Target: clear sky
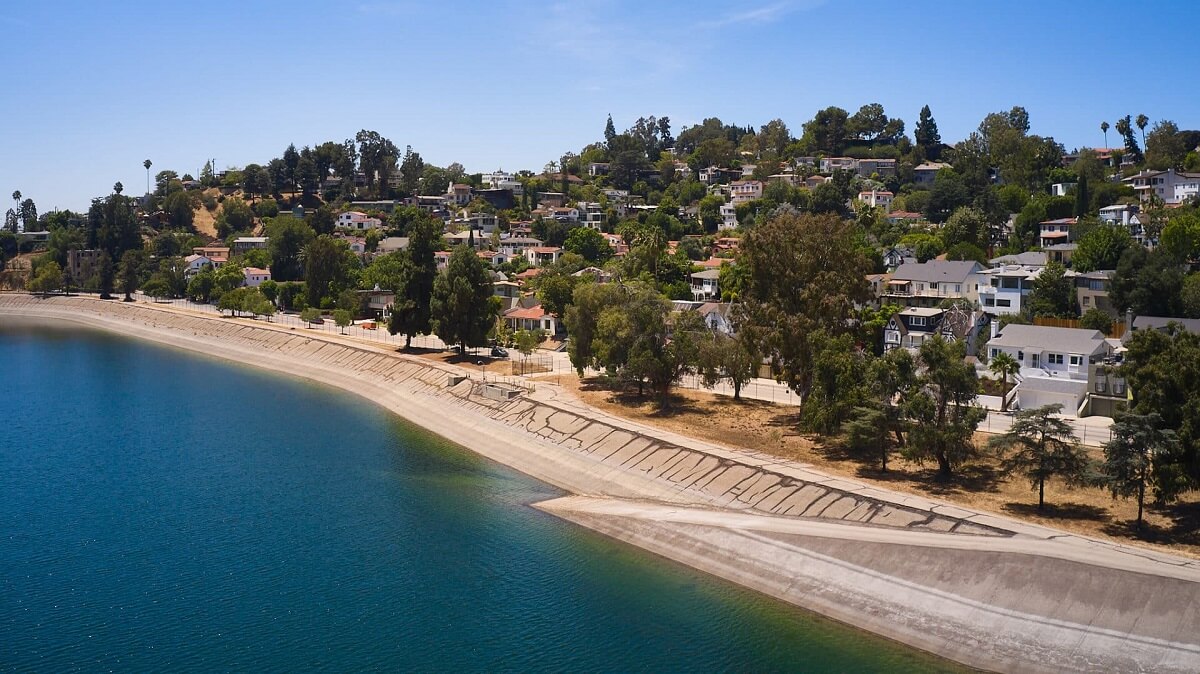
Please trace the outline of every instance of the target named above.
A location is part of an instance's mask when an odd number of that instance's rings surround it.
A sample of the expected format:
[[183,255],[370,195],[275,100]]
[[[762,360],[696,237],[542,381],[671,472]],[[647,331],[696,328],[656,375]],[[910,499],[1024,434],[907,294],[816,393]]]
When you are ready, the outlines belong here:
[[44,211],[57,207],[80,210],[119,180],[134,194],[146,189],[142,162],[195,174],[208,157],[220,168],[266,162],[287,147],[346,139],[362,128],[377,130],[401,147],[408,144],[435,165],[459,161],[470,171],[540,169],[546,162],[600,138],[607,113],[622,130],[640,116],[670,116],[675,132],[708,116],[743,125],[783,118],[795,135],[817,109],[834,104],[853,112],[863,103],[878,102],[912,129],[921,105],[930,104],[944,141],[955,142],[974,129],[985,114],[1023,104],[1029,111],[1034,133],[1053,136],[1069,148],[1104,144],[1098,125],[1127,114],[1172,119],[1185,129],[1200,128],[1200,87],[1188,53],[1194,45],[1200,2],[1181,0],[1140,8],[1125,2],[743,0],[739,1],[529,0],[473,2],[250,0],[162,1],[6,0],[0,4],[0,110],[0,195],[19,189]]

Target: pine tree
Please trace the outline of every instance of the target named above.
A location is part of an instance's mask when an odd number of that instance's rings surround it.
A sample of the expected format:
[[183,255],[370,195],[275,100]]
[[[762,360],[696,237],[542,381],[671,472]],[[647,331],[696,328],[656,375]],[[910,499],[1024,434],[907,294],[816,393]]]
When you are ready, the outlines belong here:
[[1087,467],[1087,457],[1075,437],[1071,426],[1064,420],[1056,416],[1063,408],[1059,403],[1019,412],[1008,432],[991,440],[990,445],[1008,454],[1001,463],[1005,472],[1019,472],[1029,479],[1032,487],[1038,490],[1038,510],[1044,507],[1044,486],[1047,479],[1060,476],[1070,481],[1078,481]]
[[609,113],[604,132],[605,143],[611,143],[617,134],[615,128],[611,115]]
[[446,271],[438,275],[434,283],[430,307],[434,331],[444,343],[460,345],[460,353],[465,354],[467,348],[485,345],[499,312],[499,298],[494,296],[491,280],[483,263],[473,250],[465,246],[459,246],[451,255]]
[[1138,506],[1136,528],[1142,528],[1146,486],[1153,486],[1160,501],[1171,500],[1163,497],[1166,492],[1161,487],[1163,472],[1153,470],[1156,459],[1161,456],[1169,455],[1177,446],[1177,440],[1173,431],[1162,429],[1162,417],[1156,413],[1141,415],[1133,413],[1117,415],[1112,428],[1112,438],[1104,447],[1105,460],[1100,481],[1110,489],[1114,499],[1136,497]]
[[920,112],[918,122],[914,131],[915,144],[923,149],[927,158],[932,159],[937,159],[940,153],[941,137],[936,122],[933,117],[929,106],[925,105]]

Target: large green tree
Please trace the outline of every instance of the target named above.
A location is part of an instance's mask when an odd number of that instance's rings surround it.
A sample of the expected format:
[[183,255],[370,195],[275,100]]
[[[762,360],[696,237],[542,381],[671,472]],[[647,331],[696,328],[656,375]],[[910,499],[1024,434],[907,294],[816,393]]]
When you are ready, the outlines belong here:
[[1076,272],[1088,272],[1096,270],[1111,270],[1115,269],[1122,255],[1134,242],[1127,229],[1121,225],[1105,224],[1091,229],[1078,240],[1076,250],[1072,258],[1072,265]]
[[949,342],[938,336],[921,343],[918,360],[923,369],[916,392],[910,398],[907,405],[907,415],[912,423],[909,440],[904,450],[905,455],[917,461],[933,460],[937,463],[939,476],[946,479],[958,467],[978,453],[973,441],[973,436],[978,425],[986,415],[986,411],[974,404],[978,388],[977,376],[973,365],[965,361],[965,344],[961,341]]
[[1066,268],[1056,262],[1050,262],[1035,279],[1029,302],[1030,312],[1035,316],[1071,318],[1077,315],[1077,309],[1074,285],[1072,278],[1066,275]]
[[266,234],[268,238],[268,250],[270,254],[270,268],[273,278],[278,281],[290,281],[302,279],[304,270],[304,263],[301,258],[302,253],[316,235],[312,228],[304,221],[289,214],[272,218],[266,228]]
[[354,285],[354,275],[359,260],[350,250],[345,241],[323,234],[309,242],[304,249],[306,290],[308,305],[322,307],[323,300],[336,298],[341,291]]
[[1111,491],[1113,498],[1136,498],[1138,508],[1135,527],[1142,529],[1146,487],[1151,487],[1160,503],[1172,500],[1177,492],[1174,484],[1164,484],[1164,480],[1170,480],[1178,474],[1174,466],[1160,464],[1177,453],[1177,440],[1174,432],[1162,428],[1162,415],[1153,412],[1146,414],[1126,413],[1117,415],[1111,428],[1112,439],[1104,445],[1104,460],[1100,481]]
[[1017,412],[1009,431],[990,439],[989,446],[1002,452],[1002,469],[1007,473],[1020,473],[1030,480],[1031,486],[1038,491],[1038,510],[1043,509],[1045,501],[1045,484],[1048,479],[1058,477],[1074,483],[1079,481],[1087,466],[1086,454],[1079,444],[1069,423],[1058,416],[1062,409],[1061,404],[1050,404],[1045,406]]
[[393,306],[388,328],[392,334],[404,334],[406,338],[406,348],[410,347],[412,336],[429,334],[432,329],[430,308],[435,279],[437,275],[435,252],[441,249],[441,223],[428,216],[414,217],[407,225],[409,246],[403,253],[403,283],[398,289]]
[[868,288],[865,277],[873,268],[859,243],[854,225],[834,215],[799,215],[792,212],[780,212],[749,231],[742,241],[738,266],[745,269],[744,285],[735,319],[745,333],[751,349],[769,359],[777,378],[802,396],[807,395],[812,382],[813,350],[809,337],[820,329],[831,337],[851,331],[856,304],[868,300]]
[[493,329],[500,307],[500,299],[494,295],[491,280],[484,264],[472,249],[464,245],[457,248],[451,254],[446,271],[438,275],[434,282],[431,303],[431,313],[434,332],[446,343],[459,345],[464,355],[467,348],[486,345],[488,333]]

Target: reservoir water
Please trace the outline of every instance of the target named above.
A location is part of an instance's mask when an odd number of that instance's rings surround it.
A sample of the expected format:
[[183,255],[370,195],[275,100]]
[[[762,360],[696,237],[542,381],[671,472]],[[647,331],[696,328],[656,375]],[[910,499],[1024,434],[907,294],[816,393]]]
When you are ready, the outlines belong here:
[[934,671],[952,668],[948,663],[826,620],[548,516],[527,505],[560,492],[432,436],[359,398],[333,389],[140,342],[76,328],[38,328],[0,323],[0,671],[287,671],[310,670],[593,671]]

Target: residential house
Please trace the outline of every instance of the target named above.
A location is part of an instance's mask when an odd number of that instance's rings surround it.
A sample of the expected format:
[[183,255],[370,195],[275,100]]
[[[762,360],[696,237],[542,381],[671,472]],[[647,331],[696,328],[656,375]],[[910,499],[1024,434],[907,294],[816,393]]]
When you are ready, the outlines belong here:
[[526,258],[532,266],[541,267],[555,263],[559,260],[563,252],[562,247],[553,247],[539,246],[525,249],[524,253]]
[[614,250],[614,256],[622,256],[629,252],[629,246],[621,235],[609,233],[604,233],[603,236],[609,244]]
[[917,351],[926,340],[939,336],[948,341],[964,341],[967,355],[975,355],[979,336],[991,320],[985,312],[966,308],[943,309],[939,307],[909,307],[891,317],[884,329],[884,351],[902,348]]
[[602,229],[606,221],[604,209],[599,202],[579,202],[575,205],[579,212],[578,218],[583,225],[590,228],[598,231]]
[[730,229],[735,229],[738,225],[736,214],[736,207],[734,203],[728,202],[721,205],[719,211],[721,217],[721,221],[717,228],[723,230]]
[[979,300],[984,311],[995,316],[1021,313],[1032,290],[1036,279],[1045,266],[1026,266],[1017,264],[997,265],[980,273]]
[[884,294],[884,301],[904,306],[933,307],[948,299],[962,299],[974,303],[978,301],[983,267],[977,261],[958,261],[933,260],[922,263],[901,265],[895,270]]
[[360,211],[347,211],[339,214],[337,221],[338,228],[351,229],[357,231],[363,231],[376,229],[382,227],[382,221],[377,218],[371,217]]
[[[201,271],[206,268],[215,268],[211,259],[203,255],[197,254],[193,254],[184,258],[186,266],[184,272],[185,278],[190,278]],[[68,262],[70,267],[70,253],[76,251],[68,251]],[[74,278],[80,278],[78,275]]]
[[858,175],[868,178],[875,176],[886,179],[897,175],[897,160],[893,159],[858,159],[855,169]]
[[1071,240],[1070,233],[1071,227],[1077,223],[1077,218],[1071,217],[1044,221],[1040,223],[1039,243],[1040,247],[1045,248],[1056,244],[1067,243]]
[[828,174],[838,170],[855,171],[857,166],[857,160],[849,157],[824,157],[820,159],[819,168],[820,172]]
[[884,265],[888,270],[894,270],[903,264],[917,264],[918,261],[914,252],[909,248],[904,246],[891,247],[884,251],[882,256]]
[[358,290],[357,293],[362,299],[367,311],[375,316],[378,320],[388,320],[395,300],[395,293],[390,290],[383,290],[377,284],[372,290]]
[[201,247],[194,247],[192,251],[194,255],[201,255],[207,257],[214,268],[218,268],[224,265],[228,261],[230,254],[230,248],[221,246],[203,246]]
[[1131,185],[1143,203],[1149,201],[1151,197],[1156,197],[1166,204],[1171,205],[1180,204],[1192,198],[1200,196],[1200,173],[1177,171],[1173,168],[1163,171],[1144,171],[1124,179],[1125,184]]
[[1074,273],[1074,283],[1079,310],[1081,314],[1092,309],[1099,309],[1114,318],[1119,318],[1119,313],[1111,300],[1109,295],[1111,284],[1115,271],[1109,270],[1098,270],[1086,273]]
[[590,266],[573,273],[572,276],[581,278],[586,276],[591,278],[597,283],[606,283],[611,281],[613,275],[598,267]]
[[558,333],[558,326],[556,318],[545,310],[535,296],[530,295],[520,299],[513,307],[502,314],[503,319],[509,329],[514,332],[521,330],[541,330],[552,336]]
[[1068,183],[1056,183],[1051,185],[1051,195],[1057,197],[1067,196],[1073,192],[1077,185],[1077,183],[1072,182]]
[[755,180],[737,180],[730,184],[732,200],[734,204],[744,203],[762,198],[763,189],[763,182]]
[[498,266],[506,263],[509,258],[505,254],[495,251],[481,250],[476,253],[480,259],[486,263],[493,266]]
[[858,193],[858,200],[868,206],[881,209],[885,213],[890,211],[894,195],[891,191],[883,191],[871,190]]
[[515,307],[521,296],[520,289],[520,284],[512,281],[504,280],[498,280],[493,282],[493,295],[500,298],[501,302],[501,311],[503,312]]
[[690,274],[690,284],[693,298],[698,301],[706,301],[720,297],[719,281],[720,269],[707,269],[702,271]]
[[1096,330],[1029,325],[1009,324],[1001,329],[988,343],[989,359],[1003,352],[1014,358],[1021,366],[1018,383],[1013,392],[1019,409],[1030,409],[1049,404],[1061,404],[1065,414],[1077,414],[1086,401],[1089,390],[1089,376],[1094,376],[1092,365],[1103,362],[1112,355],[1113,348],[1102,333]]
[[924,218],[923,213],[903,211],[894,211],[884,215],[885,219],[889,224],[896,224],[904,222],[914,223],[922,221]]
[[1028,251],[1023,253],[1006,255],[992,258],[989,262],[993,268],[999,268],[1008,265],[1015,265],[1031,267],[1045,267],[1048,261],[1048,255],[1043,251]]
[[403,203],[399,200],[377,200],[375,201],[352,201],[350,204],[352,210],[361,212],[376,211],[389,214],[393,212],[397,206]]
[[606,162],[593,162],[588,164],[587,169],[588,175],[592,177],[597,177],[609,174],[610,164]]
[[579,209],[570,207],[555,207],[549,209],[549,216],[558,222],[567,223],[574,223],[579,221],[580,217]]
[[67,264],[65,270],[66,274],[71,280],[73,284],[81,284],[94,276],[99,268],[104,251],[97,249],[68,249],[67,254]]
[[481,231],[473,230],[465,230],[446,234],[443,237],[449,247],[453,248],[462,245],[467,245],[477,250],[484,248],[488,245],[490,238]]
[[1193,333],[1200,334],[1200,319],[1191,319],[1140,315],[1132,318],[1130,322],[1130,328],[1123,336],[1123,341],[1128,341],[1138,330],[1156,330],[1165,332],[1173,326],[1178,329]]
[[743,179],[751,178],[757,168],[757,165],[751,163],[747,163],[740,166],[740,174]]
[[560,192],[540,192],[537,196],[539,205],[544,207],[553,208],[564,206],[567,200],[566,195]]
[[250,250],[259,249],[266,249],[269,241],[268,237],[262,236],[257,237],[247,236],[242,236],[234,239],[231,246],[231,253],[234,255],[240,255]]
[[265,281],[271,280],[271,273],[268,269],[264,269],[252,267],[243,267],[244,280],[243,285],[250,287],[257,287]]
[[710,167],[701,168],[698,172],[698,181],[704,184],[712,184],[718,181],[720,176],[720,169],[715,166],[708,166]]
[[779,173],[768,176],[768,182],[783,182],[794,187],[804,184],[801,177],[793,173],[787,172],[784,173]]
[[831,178],[814,174],[804,179],[804,185],[810,190],[814,190],[820,185],[831,181]]
[[1057,263],[1066,266],[1070,266],[1074,251],[1079,247],[1076,243],[1059,243],[1043,247],[1044,251],[1047,255],[1049,261]]
[[379,241],[376,248],[376,255],[384,255],[401,251],[407,249],[409,244],[409,237],[386,237]]
[[951,164],[936,162],[925,162],[913,168],[914,180],[916,184],[925,186],[932,185],[939,171],[946,168],[951,168]]
[[[497,210],[508,210],[514,208],[516,204],[516,197],[522,196],[523,190],[510,187],[505,187],[501,188],[479,189],[474,190],[474,196],[482,200],[490,205]],[[521,185],[518,182],[517,187]]]
[[446,200],[458,206],[464,206],[470,203],[472,199],[472,186],[468,184],[454,183],[448,187],[446,195]]
[[442,271],[448,268],[448,263],[452,253],[449,251],[437,251],[434,253],[436,269]]
[[527,249],[542,247],[544,241],[531,237],[509,237],[500,240],[499,251],[510,257],[524,256]]
[[691,311],[696,311],[703,319],[708,329],[728,335],[733,335],[732,304],[726,303],[682,300],[674,300],[672,303],[674,312]]
[[481,232],[486,235],[489,235],[499,227],[499,217],[492,213],[478,212],[471,213],[464,209],[452,224],[459,226],[465,229],[472,229]]

